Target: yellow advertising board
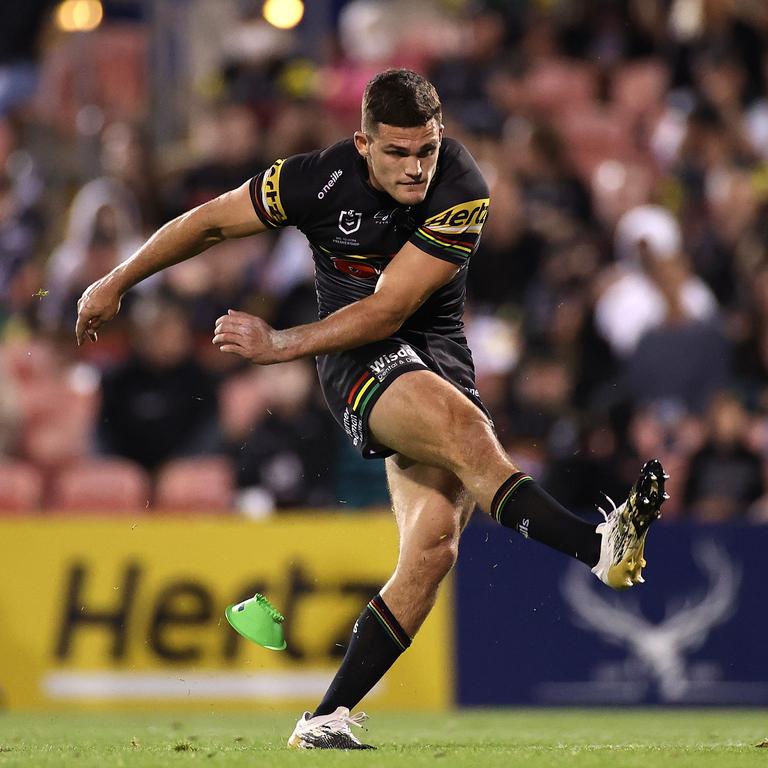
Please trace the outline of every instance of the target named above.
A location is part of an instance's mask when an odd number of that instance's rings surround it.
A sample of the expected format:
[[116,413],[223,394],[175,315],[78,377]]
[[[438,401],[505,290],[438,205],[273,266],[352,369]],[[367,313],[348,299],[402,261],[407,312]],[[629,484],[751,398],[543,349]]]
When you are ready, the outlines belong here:
[[[29,709],[108,707],[230,707],[311,709],[324,692],[342,658],[349,633],[363,606],[387,580],[397,558],[396,526],[388,515],[306,515],[263,521],[200,518],[136,519],[42,518],[0,521],[0,708]],[[435,608],[413,644],[365,701],[381,709],[440,709],[451,703],[453,655],[449,584],[445,585]],[[226,624],[224,607],[261,591],[285,614],[286,652],[268,651],[241,638]]]

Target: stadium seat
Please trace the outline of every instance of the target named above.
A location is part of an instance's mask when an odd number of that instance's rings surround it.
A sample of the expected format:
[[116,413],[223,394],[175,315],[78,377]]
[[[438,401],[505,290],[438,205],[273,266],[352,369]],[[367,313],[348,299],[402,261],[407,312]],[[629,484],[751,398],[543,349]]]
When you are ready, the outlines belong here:
[[113,458],[80,459],[77,463],[62,469],[54,476],[48,507],[53,512],[117,514],[143,512],[148,508],[150,497],[150,483],[148,475],[142,467],[128,460]]
[[230,460],[224,457],[210,457],[204,457],[172,460],[163,466],[158,473],[153,508],[158,512],[202,512],[219,513],[232,511],[235,493],[234,484],[234,469]]
[[23,421],[21,431],[21,448],[24,458],[42,468],[53,470],[71,463],[74,460],[87,455],[93,428],[93,404],[88,399],[77,395],[64,387],[35,387],[29,388],[50,392],[51,398],[46,411],[39,411]]
[[41,473],[33,466],[25,462],[8,459],[1,459],[0,464],[0,515],[21,514],[38,512],[41,507],[43,488],[43,479]]
[[24,459],[45,470],[54,470],[87,453],[99,400],[98,375],[90,365],[64,365],[56,357],[55,353],[43,344],[31,343],[27,346],[17,345],[6,348],[4,358],[11,379],[15,382],[20,420],[20,449]]

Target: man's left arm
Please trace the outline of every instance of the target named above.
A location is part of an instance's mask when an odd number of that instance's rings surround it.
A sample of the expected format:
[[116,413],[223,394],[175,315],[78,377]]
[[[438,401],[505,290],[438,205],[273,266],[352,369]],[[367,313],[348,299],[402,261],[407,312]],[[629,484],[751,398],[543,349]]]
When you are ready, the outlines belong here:
[[393,335],[401,326],[426,300],[433,293],[452,279],[461,268],[456,264],[436,258],[409,242],[401,248],[382,273],[373,294],[340,309],[320,321],[283,330],[275,330],[258,317],[232,310],[217,320],[213,342],[224,352],[230,352],[262,365],[283,362],[299,358],[343,351],[377,341]]

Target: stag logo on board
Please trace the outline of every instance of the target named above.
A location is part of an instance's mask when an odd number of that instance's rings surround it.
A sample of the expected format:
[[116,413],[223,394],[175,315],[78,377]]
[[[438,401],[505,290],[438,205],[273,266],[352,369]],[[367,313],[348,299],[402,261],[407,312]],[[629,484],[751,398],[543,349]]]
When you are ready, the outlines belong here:
[[330,177],[326,183],[318,193],[317,196],[318,199],[322,200],[325,196],[332,188],[338,180],[343,174],[343,170],[340,169],[333,171]]
[[362,216],[362,212],[351,210],[342,210],[340,213],[338,226],[342,233],[349,235],[355,232],[360,228]]
[[592,669],[589,680],[563,683],[548,682],[540,689],[548,692],[540,697],[548,703],[573,703],[587,700],[591,703],[631,703],[641,701],[654,687],[663,703],[708,703],[725,700],[737,686],[743,695],[752,686],[762,686],[763,683],[726,681],[727,671],[713,661],[690,661],[689,656],[706,644],[711,633],[736,614],[741,576],[740,568],[722,547],[710,540],[697,542],[692,548],[692,555],[699,569],[707,578],[706,590],[669,604],[664,618],[655,622],[646,617],[638,606],[609,594],[580,565],[570,569],[561,583],[561,592],[572,613],[574,623],[612,645],[622,647],[627,656],[619,662],[601,662]]

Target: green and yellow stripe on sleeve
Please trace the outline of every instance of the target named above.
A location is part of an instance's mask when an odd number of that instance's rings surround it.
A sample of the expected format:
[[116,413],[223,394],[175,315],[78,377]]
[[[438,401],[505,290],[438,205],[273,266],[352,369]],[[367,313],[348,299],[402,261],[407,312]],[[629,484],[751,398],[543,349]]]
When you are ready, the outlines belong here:
[[489,198],[481,198],[453,206],[427,219],[417,229],[410,241],[429,254],[462,265],[475,250],[489,209]]

